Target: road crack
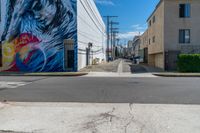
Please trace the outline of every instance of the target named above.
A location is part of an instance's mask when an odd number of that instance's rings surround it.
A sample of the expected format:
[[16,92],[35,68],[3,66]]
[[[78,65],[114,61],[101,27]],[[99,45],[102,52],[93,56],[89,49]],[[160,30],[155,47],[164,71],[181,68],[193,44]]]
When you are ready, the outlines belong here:
[[107,112],[99,114],[100,115],[93,116],[92,120],[86,123],[83,128],[86,130],[91,130],[92,133],[97,133],[99,132],[97,127],[102,125],[106,123],[111,123],[112,125],[113,119],[113,118],[118,119],[118,118],[117,116],[113,114],[116,109],[114,108],[113,107],[112,111]]
[[30,132],[17,131],[9,130],[0,130],[0,133],[37,133],[42,131],[44,129],[38,129],[34,130]]
[[132,123],[137,124],[140,126],[140,133],[142,133],[145,127],[145,125],[141,122],[135,119],[133,112],[132,114],[133,108],[133,103],[129,103],[129,115],[131,116],[129,121],[128,121],[126,125],[125,123],[124,129],[124,133],[127,133],[127,130],[128,128]]
[[[137,127],[138,132],[141,133],[144,131],[145,125],[141,122],[135,118],[133,111],[134,111],[133,105],[131,102],[129,105],[129,108],[127,112],[129,114],[125,117],[123,117],[123,114],[119,114],[119,116],[115,113],[116,109],[114,108],[110,111],[98,114],[93,116],[89,116],[90,120],[88,122],[86,121],[81,129],[81,131],[83,130],[90,131],[92,133],[101,133],[102,127],[106,127],[110,126],[112,127],[117,125],[121,122],[120,127],[115,127],[120,129],[118,130],[122,130],[122,132],[127,133],[129,132],[130,127]],[[123,113],[122,111],[121,113]]]
[[0,130],[0,133],[30,133],[28,132],[23,132],[19,131],[21,132],[9,130]]

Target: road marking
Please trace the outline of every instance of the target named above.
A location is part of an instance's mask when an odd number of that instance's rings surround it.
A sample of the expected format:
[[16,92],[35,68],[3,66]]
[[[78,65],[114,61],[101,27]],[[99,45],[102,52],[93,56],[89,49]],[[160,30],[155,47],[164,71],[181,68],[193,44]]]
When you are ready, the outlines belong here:
[[118,66],[118,70],[116,71],[120,74],[123,73],[123,60],[121,60]]
[[0,81],[0,89],[14,88],[15,88],[26,85],[27,84],[29,83],[25,82],[10,82],[4,81]]

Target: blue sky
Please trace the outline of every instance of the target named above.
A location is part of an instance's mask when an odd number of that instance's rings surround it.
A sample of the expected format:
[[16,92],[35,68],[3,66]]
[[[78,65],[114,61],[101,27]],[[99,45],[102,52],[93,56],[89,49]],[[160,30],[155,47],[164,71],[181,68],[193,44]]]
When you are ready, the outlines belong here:
[[95,0],[95,1],[100,12],[102,16],[111,15],[116,15],[120,17],[116,19],[112,19],[117,21],[121,24],[119,25],[120,31],[120,36],[124,42],[126,40],[132,39],[134,35],[136,35],[140,33],[142,34],[145,30],[147,26],[146,21],[155,8],[155,7],[159,1],[160,0]]

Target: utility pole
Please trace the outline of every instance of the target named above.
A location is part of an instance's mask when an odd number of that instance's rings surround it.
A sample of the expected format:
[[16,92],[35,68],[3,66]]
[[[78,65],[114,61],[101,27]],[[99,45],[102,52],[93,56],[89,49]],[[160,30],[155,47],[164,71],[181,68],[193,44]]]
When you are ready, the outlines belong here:
[[[114,57],[114,52],[112,51],[114,51],[113,47],[114,49],[114,44],[115,40],[114,39],[114,35],[116,32],[119,32],[115,30],[118,30],[120,28],[114,28],[113,25],[120,25],[118,24],[120,23],[111,21],[110,26],[111,24],[111,54],[113,59]],[[115,32],[115,33],[114,33],[114,32]]]
[[110,45],[109,47],[110,43],[110,19],[112,18],[116,18],[119,16],[103,16],[106,18],[107,22],[107,51],[106,49],[107,56],[107,60],[109,63],[109,53]]
[[113,25],[116,24],[116,25],[120,24],[116,22],[112,22],[111,25],[111,43],[112,51],[111,52],[113,60],[114,58],[114,52],[115,44],[116,40],[115,39],[116,33],[118,33],[119,28],[113,28],[112,24]]
[[119,33],[118,31],[113,31],[113,57],[115,60],[116,56],[116,40],[117,42],[116,38],[118,32]]
[[117,50],[117,56],[116,54],[117,58],[120,56],[120,52],[119,43],[120,39],[118,38],[116,38]]

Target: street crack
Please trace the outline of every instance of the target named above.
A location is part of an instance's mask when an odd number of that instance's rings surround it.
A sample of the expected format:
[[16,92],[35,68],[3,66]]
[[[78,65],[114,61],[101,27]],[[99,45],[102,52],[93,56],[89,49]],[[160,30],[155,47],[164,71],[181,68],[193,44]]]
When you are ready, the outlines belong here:
[[116,109],[114,108],[113,107],[112,111],[107,112],[99,114],[100,115],[92,116],[93,118],[92,120],[86,123],[85,123],[83,128],[86,130],[91,130],[92,133],[97,133],[99,132],[97,127],[106,123],[112,123],[113,119],[113,118],[118,119],[120,119],[115,115],[113,114]]
[[29,133],[27,132],[21,132],[20,130],[20,132],[9,130],[0,130],[0,133]]

